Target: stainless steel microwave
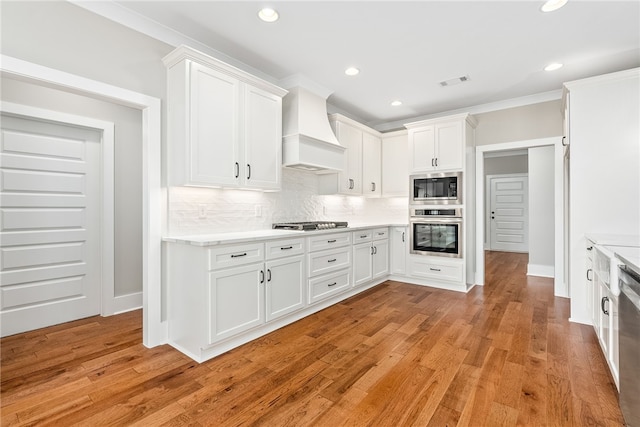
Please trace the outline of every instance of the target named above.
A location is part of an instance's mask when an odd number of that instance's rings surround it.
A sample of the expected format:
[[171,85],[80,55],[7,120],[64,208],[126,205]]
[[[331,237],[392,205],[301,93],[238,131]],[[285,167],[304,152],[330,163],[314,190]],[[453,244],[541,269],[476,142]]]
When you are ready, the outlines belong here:
[[410,178],[410,204],[416,205],[423,204],[429,205],[448,204],[462,204],[462,172],[435,172],[422,175],[412,175]]

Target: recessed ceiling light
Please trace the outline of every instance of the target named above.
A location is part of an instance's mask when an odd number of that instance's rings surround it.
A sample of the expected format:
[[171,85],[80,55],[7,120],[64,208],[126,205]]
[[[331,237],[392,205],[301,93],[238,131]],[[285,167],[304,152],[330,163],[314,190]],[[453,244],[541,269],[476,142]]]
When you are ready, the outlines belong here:
[[551,12],[559,9],[564,6],[567,2],[569,0],[549,0],[545,2],[541,8],[542,13],[543,12]]
[[557,70],[563,67],[563,64],[561,63],[551,63],[544,67],[545,72],[546,71],[552,71]]
[[259,18],[265,22],[274,22],[278,20],[279,18],[279,14],[274,9],[268,8],[262,8],[258,13]]
[[354,76],[358,74],[359,74],[360,70],[358,68],[352,67],[350,67],[345,70],[345,74],[349,76]]
[[402,101],[398,100],[395,100],[391,102],[391,106],[398,106],[402,105]]

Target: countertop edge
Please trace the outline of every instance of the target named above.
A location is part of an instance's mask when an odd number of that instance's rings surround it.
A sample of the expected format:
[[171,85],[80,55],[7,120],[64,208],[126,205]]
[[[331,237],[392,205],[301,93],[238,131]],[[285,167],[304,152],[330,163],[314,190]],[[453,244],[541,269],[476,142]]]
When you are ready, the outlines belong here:
[[[163,236],[162,242],[184,244],[196,246],[211,246],[227,244],[255,242],[277,239],[306,237],[316,235],[338,233],[356,231],[364,229],[390,227],[405,227],[409,224],[391,223],[383,223],[379,224],[358,224],[344,228],[310,231],[265,229],[242,232],[216,233],[210,233],[199,235]],[[251,235],[256,232],[258,235]]]

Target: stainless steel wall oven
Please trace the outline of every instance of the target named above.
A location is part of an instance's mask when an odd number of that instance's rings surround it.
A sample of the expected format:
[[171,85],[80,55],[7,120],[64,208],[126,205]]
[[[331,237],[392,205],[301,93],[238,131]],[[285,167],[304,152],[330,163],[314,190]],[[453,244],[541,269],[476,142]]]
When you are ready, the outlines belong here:
[[458,258],[462,257],[463,250],[462,246],[463,236],[462,232],[463,221],[461,208],[430,208],[414,207],[410,209],[410,253],[422,255],[452,257]]

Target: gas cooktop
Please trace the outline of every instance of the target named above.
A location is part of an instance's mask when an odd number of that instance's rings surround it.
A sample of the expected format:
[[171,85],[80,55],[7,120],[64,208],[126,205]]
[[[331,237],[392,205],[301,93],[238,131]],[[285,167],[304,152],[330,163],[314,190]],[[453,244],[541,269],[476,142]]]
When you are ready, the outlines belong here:
[[301,222],[279,223],[274,223],[272,226],[273,229],[292,230],[310,231],[317,230],[322,230],[338,228],[345,228],[348,226],[348,222],[332,221],[311,221],[309,222]]

